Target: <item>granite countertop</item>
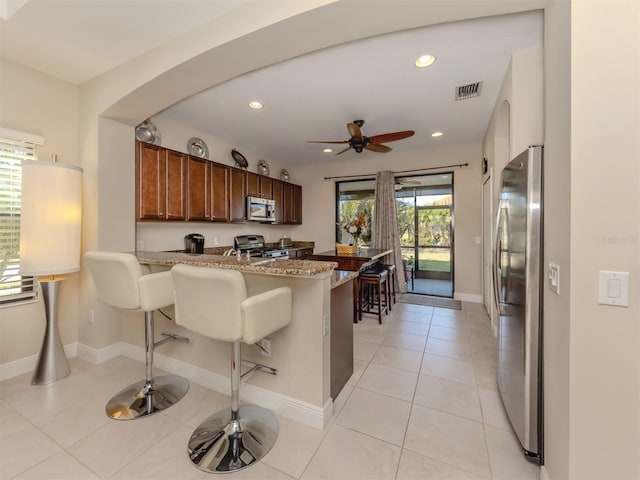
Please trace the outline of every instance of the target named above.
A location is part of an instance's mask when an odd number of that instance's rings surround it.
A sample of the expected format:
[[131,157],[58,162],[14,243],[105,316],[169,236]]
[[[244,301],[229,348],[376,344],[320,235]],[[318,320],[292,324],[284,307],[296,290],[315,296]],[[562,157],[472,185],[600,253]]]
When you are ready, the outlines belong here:
[[228,256],[205,254],[191,254],[175,252],[152,252],[142,251],[135,253],[140,263],[146,264],[172,266],[179,263],[225,269],[237,270],[243,272],[250,272],[281,275],[288,275],[310,277],[326,272],[330,272],[339,265],[333,262],[298,260],[267,259],[259,257],[243,258],[239,260],[234,256]]
[[358,272],[352,271],[334,270],[332,275],[331,286],[332,289],[337,287],[357,277],[358,277]]

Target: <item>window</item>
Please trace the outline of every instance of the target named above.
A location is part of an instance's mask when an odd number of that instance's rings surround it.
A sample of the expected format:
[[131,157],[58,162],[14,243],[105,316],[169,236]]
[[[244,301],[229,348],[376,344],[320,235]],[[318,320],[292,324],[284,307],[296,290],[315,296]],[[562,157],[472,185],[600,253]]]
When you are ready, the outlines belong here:
[[336,216],[337,220],[336,231],[336,243],[353,244],[354,238],[342,227],[350,221],[355,219],[360,213],[364,212],[367,225],[361,239],[364,245],[369,245],[371,240],[371,229],[373,217],[375,201],[375,180],[359,180],[357,181],[345,181],[336,183]]
[[19,275],[20,220],[22,161],[36,160],[35,141],[28,141],[31,135],[4,129],[0,129],[0,307],[15,303],[34,299],[36,295],[33,277],[27,277]]

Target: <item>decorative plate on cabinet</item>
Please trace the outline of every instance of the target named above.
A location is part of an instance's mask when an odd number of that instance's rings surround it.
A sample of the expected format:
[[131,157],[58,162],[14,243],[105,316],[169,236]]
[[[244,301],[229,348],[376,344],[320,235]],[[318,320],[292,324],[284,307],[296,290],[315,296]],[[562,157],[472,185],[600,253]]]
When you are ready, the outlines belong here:
[[161,144],[162,137],[154,124],[148,120],[146,120],[135,127],[135,133],[136,139],[140,141],[157,145]]
[[208,159],[209,155],[208,147],[205,142],[201,139],[197,137],[193,137],[188,140],[187,145],[188,151],[190,155],[201,158]]
[[284,169],[282,169],[280,173],[280,178],[282,181],[289,182],[290,180],[290,176],[288,170]]
[[257,166],[257,171],[260,175],[269,176],[269,166],[267,162],[262,159],[258,161]]
[[234,160],[237,167],[242,168],[247,168],[248,166],[248,162],[244,156],[239,152],[235,149],[232,149],[231,153],[232,157]]

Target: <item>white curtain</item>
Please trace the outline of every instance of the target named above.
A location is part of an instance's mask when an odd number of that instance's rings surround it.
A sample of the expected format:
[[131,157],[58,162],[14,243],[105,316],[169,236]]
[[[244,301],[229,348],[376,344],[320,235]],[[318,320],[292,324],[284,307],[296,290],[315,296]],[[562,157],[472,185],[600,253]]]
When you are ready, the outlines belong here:
[[406,287],[405,272],[403,267],[400,244],[397,220],[395,194],[395,179],[392,171],[385,171],[376,173],[375,200],[375,205],[371,247],[377,249],[393,249],[393,254],[381,260],[386,263],[392,263],[396,265],[396,274],[397,292],[406,293]]

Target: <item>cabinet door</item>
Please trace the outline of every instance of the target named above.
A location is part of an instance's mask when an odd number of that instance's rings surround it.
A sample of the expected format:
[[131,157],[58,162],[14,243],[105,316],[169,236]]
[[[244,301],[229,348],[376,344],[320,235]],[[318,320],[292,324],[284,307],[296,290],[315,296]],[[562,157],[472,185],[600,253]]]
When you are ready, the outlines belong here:
[[212,200],[211,213],[211,218],[213,221],[230,222],[230,197],[229,193],[230,183],[230,167],[221,164],[211,163],[211,196]]
[[302,224],[302,187],[297,185],[292,185],[293,189],[292,202],[292,223],[297,224]]
[[246,172],[246,195],[250,196],[261,197],[260,186],[260,175],[250,172]]
[[241,222],[246,221],[246,172],[236,168],[230,168],[230,204],[231,222]]
[[205,159],[189,156],[188,161],[188,209],[187,220],[196,221],[207,221],[211,219],[211,205],[210,194],[211,196],[210,162]]
[[293,185],[285,182],[283,185],[283,223],[288,224],[293,224]]
[[157,146],[141,142],[136,142],[137,146],[136,151],[136,214],[137,220],[156,219],[165,219],[166,198],[165,193],[165,162],[164,149]]
[[165,169],[166,181],[165,179],[166,213],[165,218],[168,220],[186,220],[186,201],[187,179],[187,155],[177,152],[169,150],[165,150]]
[[302,224],[302,187],[293,184],[285,183],[283,185],[283,223],[288,224]]
[[260,193],[262,198],[269,199],[273,199],[273,179],[265,176],[260,176]]
[[283,192],[283,188],[284,184],[281,180],[273,179],[272,182],[272,198],[275,202],[275,222],[280,224],[284,223],[284,213]]

